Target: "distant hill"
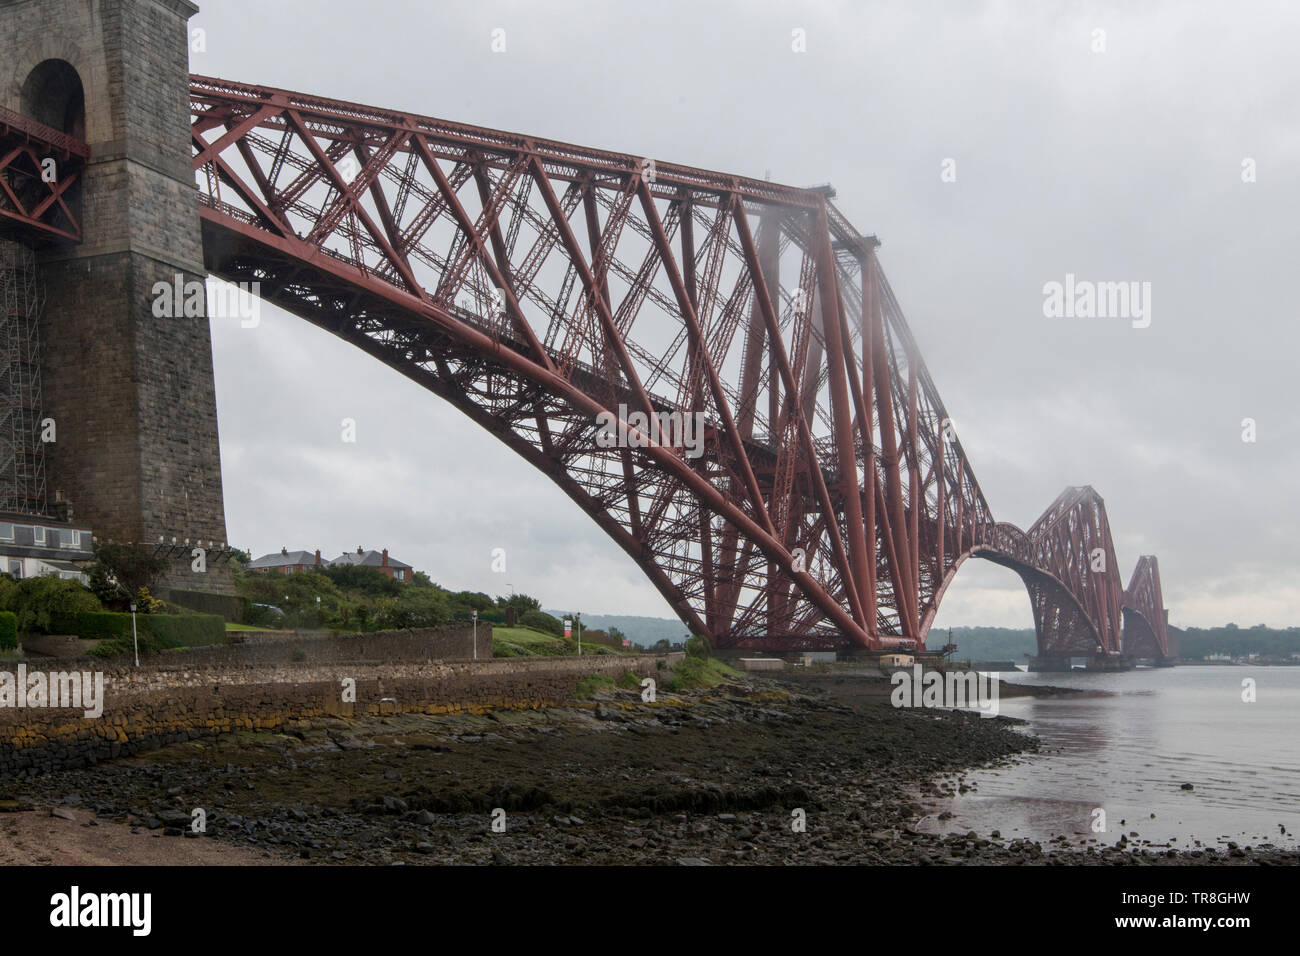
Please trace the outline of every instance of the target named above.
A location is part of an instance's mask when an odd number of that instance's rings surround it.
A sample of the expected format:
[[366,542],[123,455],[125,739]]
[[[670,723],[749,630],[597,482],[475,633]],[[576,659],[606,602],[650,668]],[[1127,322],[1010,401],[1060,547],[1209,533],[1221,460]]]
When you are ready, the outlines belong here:
[[[1033,629],[1014,629],[990,627],[953,627],[951,640],[958,644],[957,660],[1012,660],[1023,662],[1027,653],[1035,653],[1036,639]],[[675,644],[683,641],[689,629],[678,620],[644,616],[583,614],[583,626],[590,628],[607,629],[611,626],[618,627],[634,642],[648,647],[663,638]],[[936,650],[947,641],[946,630],[932,632],[928,644]],[[563,619],[568,612],[546,609],[547,613]]]
[[[647,647],[664,638],[672,643],[681,643],[688,635],[688,628],[679,620],[640,616],[583,614],[583,627],[605,630],[612,626],[620,629],[633,642]],[[549,609],[545,612],[562,619],[568,613]]]
[[[997,660],[1024,663],[1026,654],[1035,654],[1037,648],[1035,631],[1031,628],[1017,629],[990,627],[953,627],[951,641],[959,646],[953,659],[982,661]],[[948,640],[947,629],[931,631],[927,639],[927,647],[938,651]]]
[[[1259,625],[1249,628],[1239,628],[1234,623],[1223,627],[1206,629],[1190,628],[1185,631],[1170,627],[1171,635],[1179,637],[1181,646],[1173,649],[1175,653],[1188,658],[1198,658],[1214,653],[1241,655],[1252,653],[1281,656],[1300,652],[1300,628],[1275,629]],[[951,640],[958,645],[955,660],[1000,661],[1026,662],[1026,655],[1037,652],[1036,634],[1032,628],[968,627],[951,628]],[[584,627],[603,629],[618,627],[634,642],[648,647],[662,638],[676,644],[687,636],[687,627],[676,619],[622,615],[584,615]],[[937,651],[948,641],[947,629],[931,631],[926,644]],[[567,612],[547,610],[551,614],[562,619]]]

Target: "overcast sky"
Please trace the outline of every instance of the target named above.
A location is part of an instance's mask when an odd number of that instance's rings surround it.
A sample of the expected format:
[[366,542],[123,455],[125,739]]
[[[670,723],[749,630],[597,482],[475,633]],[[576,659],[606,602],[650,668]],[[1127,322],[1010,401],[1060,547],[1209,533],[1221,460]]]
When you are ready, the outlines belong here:
[[[804,186],[831,181],[851,222],[882,240],[881,258],[996,518],[1027,527],[1066,485],[1092,484],[1105,499],[1125,583],[1140,553],[1158,554],[1171,624],[1300,625],[1296,367],[1300,360],[1300,312],[1293,293],[1300,247],[1300,59],[1300,4],[1173,4],[774,3],[659,0],[649,3],[208,0],[191,25],[206,30],[207,52],[191,54],[191,70],[616,150]],[[229,540],[251,550],[385,548],[449,588],[530,592],[550,607],[672,617],[667,606],[628,557],[549,481],[438,399],[338,339],[268,306],[257,329],[212,322]],[[1012,571],[974,560],[955,578],[935,625],[1032,626],[1028,597]],[[1150,282],[1150,326],[1122,318],[1045,318],[1044,285],[1070,274],[1085,280]],[[340,441],[339,421],[357,420],[356,444]],[[506,573],[491,571],[492,548],[506,549]],[[495,28],[505,30],[505,53],[490,50]],[[1256,441],[1243,441],[1244,418],[1255,420]],[[806,52],[794,51],[794,30],[805,31]]]

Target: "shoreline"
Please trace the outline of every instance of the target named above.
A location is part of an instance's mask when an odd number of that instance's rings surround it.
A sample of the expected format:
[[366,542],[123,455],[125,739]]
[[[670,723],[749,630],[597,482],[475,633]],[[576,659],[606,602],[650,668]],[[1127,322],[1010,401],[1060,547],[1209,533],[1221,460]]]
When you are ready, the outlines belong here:
[[[1300,853],[1287,851],[1153,852],[1121,844],[1082,849],[987,834],[929,834],[919,830],[928,799],[973,769],[1028,758],[1039,746],[1014,718],[892,708],[887,701],[889,683],[833,673],[738,681],[735,685],[643,703],[635,691],[606,690],[593,699],[528,710],[451,714],[406,714],[290,721],[280,733],[243,732],[177,743],[138,755],[0,784],[0,798],[33,810],[0,816],[0,829],[18,831],[6,863],[35,865],[56,861],[195,865],[340,864],[934,864],[1300,862]],[[200,838],[181,836],[196,806],[205,810],[207,833]],[[504,811],[505,832],[492,831],[496,810]]]

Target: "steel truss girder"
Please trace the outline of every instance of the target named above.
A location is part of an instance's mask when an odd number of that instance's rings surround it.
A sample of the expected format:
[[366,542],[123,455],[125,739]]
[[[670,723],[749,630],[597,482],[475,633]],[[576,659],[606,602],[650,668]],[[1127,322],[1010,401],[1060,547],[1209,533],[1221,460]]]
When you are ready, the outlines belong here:
[[22,239],[32,244],[42,244],[57,240],[81,241],[82,231],[76,196],[90,151],[86,143],[13,111],[0,107],[0,236]]
[[1139,559],[1122,599],[1123,624],[1122,635],[1122,649],[1126,657],[1168,659],[1170,655],[1167,630],[1167,613],[1164,604],[1157,557],[1143,554]]
[[[998,528],[876,255],[876,241],[855,231],[822,193],[662,162],[280,90],[191,76],[192,137],[208,270],[230,281],[259,281],[264,297],[356,345],[452,403],[553,480],[637,562],[687,626],[721,646],[773,649],[923,644],[943,592],[963,559],[998,538]],[[1111,609],[1060,550],[1064,542],[1044,531],[1030,564],[1047,618],[1071,640],[1088,629],[1065,613],[1049,613],[1079,589],[1078,613],[1110,649]],[[659,431],[659,415],[702,420],[702,455],[691,458],[679,436]],[[600,414],[612,413],[633,447],[605,448],[598,439]]]

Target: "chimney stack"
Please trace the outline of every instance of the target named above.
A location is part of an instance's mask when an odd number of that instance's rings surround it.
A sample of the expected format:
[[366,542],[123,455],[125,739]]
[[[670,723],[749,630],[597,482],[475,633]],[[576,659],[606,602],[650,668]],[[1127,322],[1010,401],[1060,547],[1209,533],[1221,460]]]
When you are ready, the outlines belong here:
[[282,555],[288,556],[287,555],[287,548],[282,547]]
[[382,552],[382,559],[381,566],[385,567],[389,567],[389,560],[388,551],[385,547]]
[[315,550],[315,565],[320,566],[322,562],[320,549]]
[[359,555],[363,554],[363,550],[360,545],[359,547],[358,545],[356,553]]

